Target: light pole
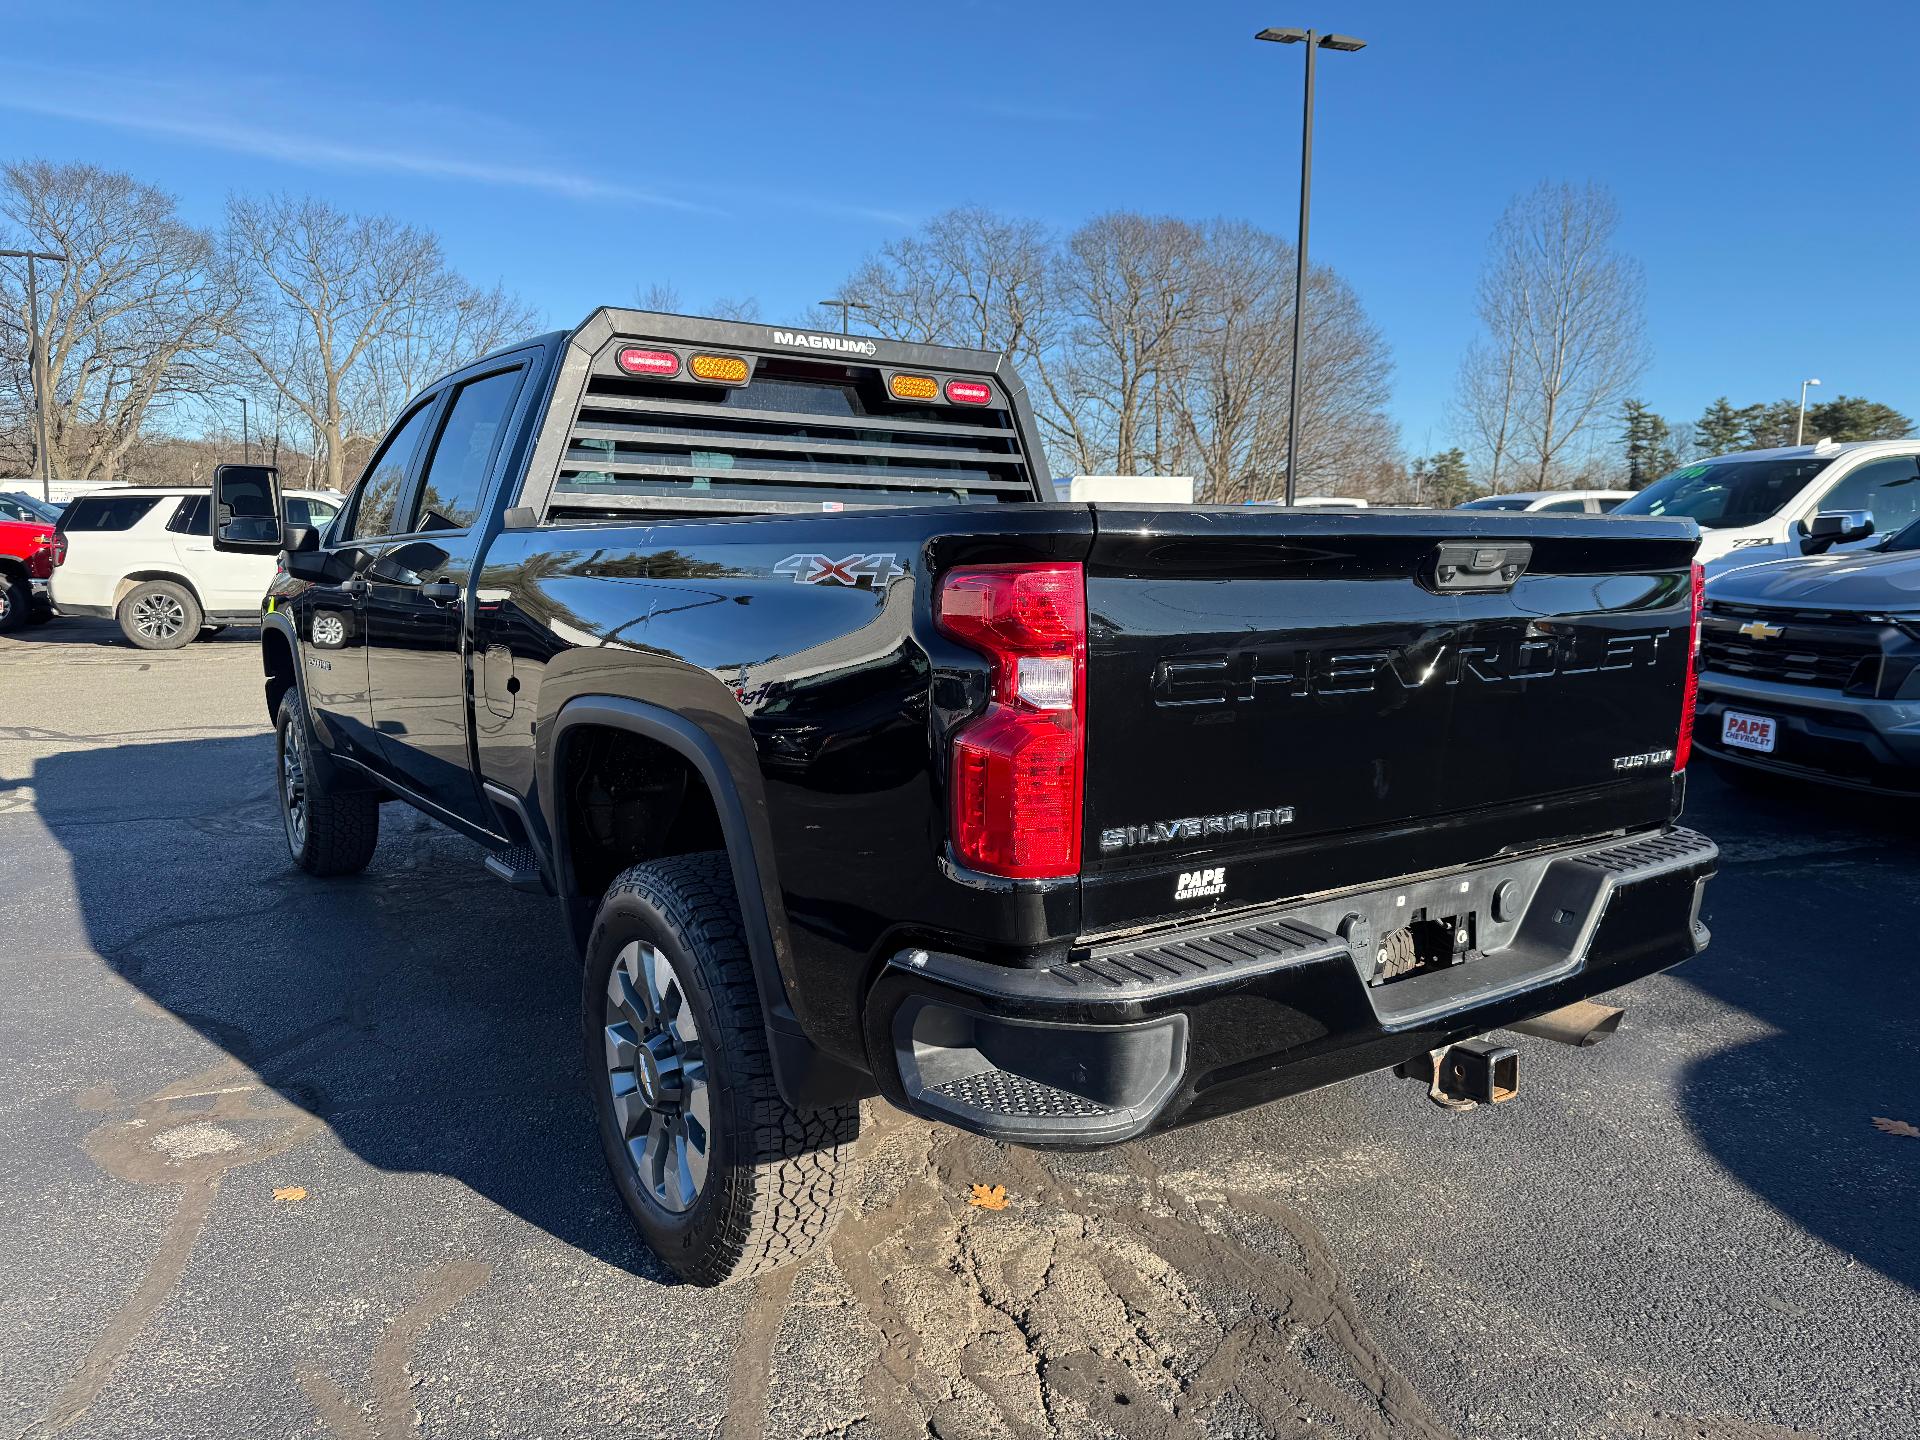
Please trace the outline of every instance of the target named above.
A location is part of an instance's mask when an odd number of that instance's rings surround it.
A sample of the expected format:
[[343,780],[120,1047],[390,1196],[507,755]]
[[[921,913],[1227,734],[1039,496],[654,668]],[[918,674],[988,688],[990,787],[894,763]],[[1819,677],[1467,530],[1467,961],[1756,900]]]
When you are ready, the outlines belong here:
[[43,499],[50,503],[51,462],[49,452],[50,423],[45,372],[46,360],[44,342],[38,327],[36,260],[45,260],[56,263],[66,263],[68,256],[63,253],[16,250],[0,250],[0,258],[24,258],[27,263],[26,297],[28,302],[29,358],[29,382],[34,394],[36,471],[42,483]]
[[1268,28],[1256,33],[1256,40],[1283,43],[1305,43],[1306,51],[1298,241],[1296,255],[1296,287],[1287,448],[1287,469],[1284,500],[1288,506],[1294,504],[1301,387],[1304,309],[1307,270],[1316,57],[1318,48],[1347,52],[1362,50],[1367,42],[1350,36],[1322,34],[1314,29]]
[[823,307],[839,307],[842,312],[842,332],[844,336],[850,333],[850,326],[849,316],[852,309],[866,310],[870,307],[863,303],[842,298],[829,298],[816,302]]
[[248,417],[248,401],[246,396],[238,396],[242,415],[243,441],[243,459],[246,464],[251,464],[250,447],[250,433]]
[[1822,382],[1817,378],[1802,380],[1798,414],[1796,425],[1796,446],[1803,444],[1804,423],[1806,407],[1806,398],[1808,386],[1819,386]]

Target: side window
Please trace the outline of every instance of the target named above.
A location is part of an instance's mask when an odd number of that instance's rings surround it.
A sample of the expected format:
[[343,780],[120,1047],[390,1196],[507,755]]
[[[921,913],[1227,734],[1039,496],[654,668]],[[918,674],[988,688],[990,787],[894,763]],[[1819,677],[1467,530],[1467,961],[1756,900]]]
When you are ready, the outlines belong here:
[[1865,510],[1872,512],[1877,537],[1890,536],[1903,528],[1920,514],[1920,459],[1910,455],[1871,462],[1856,468],[1834,485],[1817,504],[1819,511]]
[[0,519],[23,521],[37,520],[39,517],[28,510],[24,505],[5,496],[0,496]]
[[1585,499],[1576,498],[1572,499],[1551,501],[1536,508],[1542,512],[1565,513],[1585,513],[1587,508]]
[[199,495],[183,498],[165,527],[171,532],[190,535],[210,536],[210,495]]
[[82,497],[74,502],[64,514],[60,529],[71,532],[131,530],[158,502],[159,496],[116,497],[95,495]]
[[523,373],[515,369],[477,379],[462,386],[456,393],[425,471],[409,531],[460,530],[473,524],[479,515],[492,460],[506,425]]
[[400,533],[395,524],[397,506],[406,482],[410,460],[419,446],[434,408],[434,398],[430,397],[414,409],[390,435],[363,475],[354,500],[354,512],[342,539],[360,539]]
[[1626,497],[1614,496],[1598,497],[1594,503],[1599,513],[1610,513],[1620,505]]
[[285,516],[289,525],[323,530],[337,512],[339,507],[329,502],[302,496],[287,496],[284,501]]

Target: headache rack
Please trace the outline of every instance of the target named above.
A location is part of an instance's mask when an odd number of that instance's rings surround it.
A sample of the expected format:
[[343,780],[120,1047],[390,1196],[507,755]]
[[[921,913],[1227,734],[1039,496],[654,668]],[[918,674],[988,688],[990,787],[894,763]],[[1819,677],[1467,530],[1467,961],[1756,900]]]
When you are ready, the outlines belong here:
[[573,338],[572,364],[555,392],[549,428],[529,477],[530,485],[551,476],[542,518],[549,523],[723,515],[802,513],[916,505],[965,505],[1038,500],[1048,486],[1042,459],[1024,453],[1025,401],[1017,380],[997,355],[639,312],[600,311]]

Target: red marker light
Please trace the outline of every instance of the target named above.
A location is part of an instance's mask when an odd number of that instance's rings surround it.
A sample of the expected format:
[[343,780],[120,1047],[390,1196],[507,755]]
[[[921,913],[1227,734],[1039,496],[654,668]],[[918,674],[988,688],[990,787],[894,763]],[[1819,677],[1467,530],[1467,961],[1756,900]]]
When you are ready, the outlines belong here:
[[631,374],[668,378],[678,375],[680,367],[679,357],[673,352],[629,347],[618,351],[617,364],[624,371]]
[[992,402],[993,394],[991,387],[984,383],[972,381],[951,380],[946,383],[945,391],[947,399],[954,403],[973,405],[984,405]]

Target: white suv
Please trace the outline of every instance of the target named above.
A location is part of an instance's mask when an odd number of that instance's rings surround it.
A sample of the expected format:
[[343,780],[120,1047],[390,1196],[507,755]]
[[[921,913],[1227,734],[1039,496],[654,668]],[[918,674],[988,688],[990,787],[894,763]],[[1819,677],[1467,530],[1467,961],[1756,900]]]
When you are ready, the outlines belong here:
[[[203,490],[117,487],[80,496],[68,505],[59,522],[52,590],[54,608],[62,615],[116,618],[129,641],[143,649],[174,649],[196,640],[204,628],[259,623],[261,602],[276,570],[272,556],[215,552],[211,542],[209,491]],[[340,497],[324,492],[286,491],[286,521],[292,525],[324,529],[339,509]]]
[[[1920,437],[1893,441],[1831,442],[1724,455],[1689,465],[1648,486],[1613,512],[1618,515],[1688,516],[1698,521],[1703,533],[1697,556],[1714,573],[1737,566],[1802,555],[1812,548],[1841,552],[1894,535],[1920,516]],[[1839,542],[1808,547],[1816,514],[1835,512],[1868,512],[1873,522],[1872,533],[1831,530],[1846,537]]]

